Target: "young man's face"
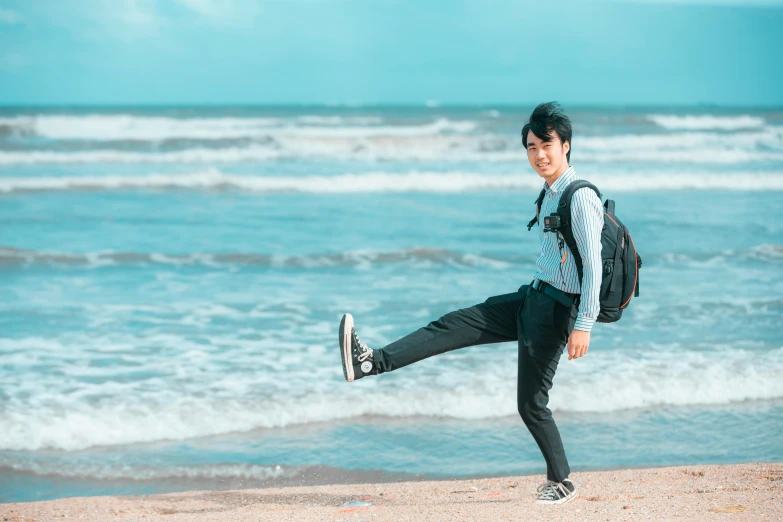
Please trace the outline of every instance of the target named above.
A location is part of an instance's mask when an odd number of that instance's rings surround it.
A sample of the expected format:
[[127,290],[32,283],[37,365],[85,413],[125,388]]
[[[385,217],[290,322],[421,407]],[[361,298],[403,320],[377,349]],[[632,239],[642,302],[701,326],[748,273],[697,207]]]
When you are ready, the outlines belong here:
[[568,142],[562,143],[557,133],[553,130],[550,136],[550,141],[544,141],[540,139],[530,130],[527,137],[527,152],[529,161],[534,170],[543,178],[548,182],[553,176],[561,174],[568,167],[567,154],[570,149],[570,145]]

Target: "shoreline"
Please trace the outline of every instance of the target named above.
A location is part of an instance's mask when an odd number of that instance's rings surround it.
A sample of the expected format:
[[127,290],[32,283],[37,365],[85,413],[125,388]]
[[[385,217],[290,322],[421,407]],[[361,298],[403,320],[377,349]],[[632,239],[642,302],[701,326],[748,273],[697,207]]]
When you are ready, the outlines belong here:
[[633,520],[647,518],[690,520],[722,520],[728,515],[733,520],[783,520],[783,463],[747,463],[723,465],[697,465],[576,472],[570,474],[579,491],[578,497],[563,506],[540,506],[532,503],[536,496],[536,487],[545,479],[542,475],[453,480],[341,484],[216,491],[203,491],[137,496],[74,497],[48,501],[0,504],[0,521],[47,520],[57,518],[77,518],[81,520],[304,520],[342,519],[359,520],[553,520]]

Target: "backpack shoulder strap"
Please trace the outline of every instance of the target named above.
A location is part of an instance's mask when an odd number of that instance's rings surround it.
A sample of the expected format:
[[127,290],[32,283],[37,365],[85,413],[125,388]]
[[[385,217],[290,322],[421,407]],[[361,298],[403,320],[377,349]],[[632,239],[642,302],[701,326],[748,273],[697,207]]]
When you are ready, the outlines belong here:
[[530,231],[535,224],[539,222],[539,215],[541,206],[546,193],[546,189],[542,189],[538,197],[535,201],[536,207],[536,214],[534,218],[527,224],[528,231]]
[[571,251],[577,268],[578,276],[581,285],[583,274],[583,268],[582,259],[572,230],[571,201],[573,196],[576,191],[582,188],[590,188],[595,192],[600,200],[602,196],[599,190],[592,184],[585,180],[577,180],[568,185],[565,189],[558,203],[558,213],[561,218],[561,232],[565,242]]

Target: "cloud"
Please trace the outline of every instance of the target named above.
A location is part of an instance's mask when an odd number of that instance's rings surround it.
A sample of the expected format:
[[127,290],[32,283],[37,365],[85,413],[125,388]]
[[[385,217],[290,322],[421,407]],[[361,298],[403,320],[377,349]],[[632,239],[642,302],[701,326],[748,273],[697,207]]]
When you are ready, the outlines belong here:
[[69,18],[82,18],[93,23],[90,29],[82,32],[91,31],[91,36],[99,39],[107,37],[130,43],[150,37],[158,33],[166,22],[164,18],[159,14],[156,0],[94,0],[90,3],[71,4]]
[[8,9],[4,9],[0,8],[0,23],[13,24],[19,23],[22,21],[22,17],[16,12],[12,10]]
[[221,14],[221,3],[211,0],[175,0],[180,4],[199,14],[212,17]]
[[159,17],[156,11],[156,2],[153,0],[121,0],[123,1],[104,2],[106,7],[106,12],[118,18],[126,24],[136,26],[149,26],[156,25],[159,21]]
[[260,2],[255,0],[173,0],[178,4],[197,14],[202,16],[212,22],[229,25],[246,25],[252,22],[263,10]]
[[22,55],[16,52],[6,52],[0,55],[0,69],[7,70],[14,70],[19,69],[25,67],[29,63],[27,59]]

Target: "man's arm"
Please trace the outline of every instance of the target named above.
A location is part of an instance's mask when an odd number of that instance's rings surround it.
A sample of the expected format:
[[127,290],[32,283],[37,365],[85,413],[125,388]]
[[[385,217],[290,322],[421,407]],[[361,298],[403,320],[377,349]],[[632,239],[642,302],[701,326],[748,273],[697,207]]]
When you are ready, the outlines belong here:
[[602,204],[600,199],[591,188],[581,188],[574,193],[571,203],[572,231],[583,263],[583,276],[581,284],[581,298],[577,317],[572,335],[569,339],[569,359],[581,357],[587,351],[589,343],[589,333],[598,316],[600,309],[599,297],[602,278],[601,245],[601,234],[604,222]]

